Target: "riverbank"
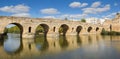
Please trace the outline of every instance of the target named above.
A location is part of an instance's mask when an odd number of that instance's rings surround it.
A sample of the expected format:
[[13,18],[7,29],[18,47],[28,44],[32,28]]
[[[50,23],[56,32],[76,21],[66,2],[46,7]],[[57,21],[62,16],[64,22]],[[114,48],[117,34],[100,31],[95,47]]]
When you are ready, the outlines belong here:
[[120,35],[120,32],[112,31],[103,31],[102,30],[101,35]]

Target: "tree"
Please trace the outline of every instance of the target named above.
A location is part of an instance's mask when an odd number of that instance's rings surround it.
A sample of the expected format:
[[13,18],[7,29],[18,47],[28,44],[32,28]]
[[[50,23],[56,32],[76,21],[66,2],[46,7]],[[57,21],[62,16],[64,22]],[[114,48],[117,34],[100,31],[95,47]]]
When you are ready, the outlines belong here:
[[87,21],[83,18],[82,20],[81,18],[81,22],[85,22]]
[[20,30],[18,26],[14,26],[10,28],[5,28],[4,32],[13,33],[20,33]]
[[68,18],[66,16],[64,20],[68,20]]
[[43,33],[44,33],[44,28],[42,26],[38,26],[36,30],[36,34]]
[[120,13],[117,13],[117,15],[120,15]]

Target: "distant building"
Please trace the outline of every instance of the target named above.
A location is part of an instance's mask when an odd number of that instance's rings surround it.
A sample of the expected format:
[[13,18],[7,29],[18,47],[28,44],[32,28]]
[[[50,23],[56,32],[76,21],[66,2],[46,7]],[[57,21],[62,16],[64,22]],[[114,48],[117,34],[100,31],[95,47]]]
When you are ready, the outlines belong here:
[[86,19],[86,23],[97,24],[101,24],[101,23],[100,19],[92,17],[93,18],[88,18]]

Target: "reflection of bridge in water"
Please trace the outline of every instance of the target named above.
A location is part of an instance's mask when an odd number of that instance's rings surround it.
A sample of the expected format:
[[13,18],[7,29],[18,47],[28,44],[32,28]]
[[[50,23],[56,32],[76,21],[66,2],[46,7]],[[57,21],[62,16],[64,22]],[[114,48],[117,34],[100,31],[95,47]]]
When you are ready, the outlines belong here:
[[37,38],[35,40],[31,39],[22,39],[21,43],[19,44],[21,45],[19,49],[18,47],[18,50],[12,52],[14,53],[10,54],[7,54],[9,53],[5,51],[4,45],[4,41],[0,41],[0,58],[5,59],[12,58],[10,59],[14,58],[18,58],[16,59],[21,58],[19,59],[23,58],[28,57],[32,58],[32,56],[38,56],[46,54],[47,56],[47,54],[51,54],[51,53],[53,54],[62,53],[62,52],[75,50],[79,48],[85,47],[89,47],[88,46],[94,50],[99,49],[98,45],[100,45],[99,42],[100,42],[102,43],[104,39],[106,39],[110,40],[112,38],[105,36],[106,37],[102,37],[101,35],[83,35],[79,36],[65,36],[67,37],[63,36],[59,37],[54,37],[40,38],[41,39]]

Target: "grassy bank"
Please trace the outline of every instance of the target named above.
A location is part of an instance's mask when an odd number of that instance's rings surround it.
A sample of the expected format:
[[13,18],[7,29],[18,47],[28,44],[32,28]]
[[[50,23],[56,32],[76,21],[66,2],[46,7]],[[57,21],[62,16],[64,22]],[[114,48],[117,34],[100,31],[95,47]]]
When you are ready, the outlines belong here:
[[106,31],[103,29],[101,33],[101,35],[120,35],[120,32],[112,31]]

